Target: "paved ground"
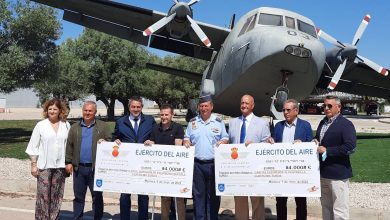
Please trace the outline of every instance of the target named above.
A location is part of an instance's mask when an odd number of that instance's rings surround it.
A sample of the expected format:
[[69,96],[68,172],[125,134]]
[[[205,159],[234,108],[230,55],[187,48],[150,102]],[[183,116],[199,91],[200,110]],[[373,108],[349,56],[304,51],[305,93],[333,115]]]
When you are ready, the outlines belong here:
[[[33,195],[6,193],[0,193],[0,219],[10,219],[17,220],[34,219],[34,211],[35,199]],[[117,198],[105,198],[105,206],[104,219],[119,219],[119,206]],[[72,219],[72,205],[71,198],[66,198],[62,205],[62,209],[60,214],[60,218],[65,220]],[[234,210],[227,208],[221,208],[220,213],[219,220],[234,220]],[[85,209],[85,219],[93,219],[91,209],[90,197]],[[187,220],[191,220],[193,218],[192,207],[192,201],[188,201]],[[154,219],[159,220],[160,218],[160,209],[159,211],[160,204],[158,200],[155,204],[156,206]],[[271,213],[272,209],[267,208],[267,215],[266,219],[269,220],[276,219],[276,216]],[[321,218],[312,213],[310,213],[308,220],[317,220]],[[137,217],[136,206],[133,206],[132,219],[136,219]],[[152,217],[152,198],[151,199],[149,212],[151,219]],[[229,205],[230,201],[225,199],[224,204]],[[294,215],[290,215],[288,219],[290,220],[294,219]],[[274,201],[266,201],[270,203]]]
[[[34,219],[34,210],[35,200],[34,195],[9,193],[0,193],[0,219],[24,220],[29,219]],[[384,211],[369,209],[365,209],[351,208],[351,220],[386,220],[390,219],[390,211]],[[119,219],[119,205],[117,195],[114,199],[111,194],[109,198],[105,197],[105,206],[104,219]],[[224,199],[221,205],[219,220],[234,220],[234,209],[232,207],[233,203],[231,198],[224,198]],[[68,220],[72,219],[72,204],[71,197],[66,197],[63,203],[59,219]],[[274,199],[266,198],[266,220],[276,220],[275,211],[275,203]],[[308,205],[308,220],[321,220],[321,210],[319,206]],[[93,219],[90,199],[89,197],[85,209],[85,214],[84,219]],[[294,220],[295,218],[294,204],[289,200],[288,207],[289,213],[288,220]],[[193,216],[192,213],[192,208],[191,201],[188,201],[187,220],[191,220]],[[131,219],[137,219],[136,205],[134,204]],[[154,219],[159,220],[160,218],[160,210],[156,207],[155,211]],[[151,198],[149,211],[150,219],[152,219],[152,198]],[[159,200],[154,204],[158,207],[160,207]],[[131,200],[136,202],[136,199]]]

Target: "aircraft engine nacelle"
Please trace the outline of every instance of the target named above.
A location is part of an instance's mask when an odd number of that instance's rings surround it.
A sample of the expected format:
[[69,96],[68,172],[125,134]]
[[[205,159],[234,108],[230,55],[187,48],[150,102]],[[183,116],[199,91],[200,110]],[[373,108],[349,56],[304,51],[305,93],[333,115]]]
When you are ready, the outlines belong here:
[[166,27],[167,31],[169,32],[170,36],[175,38],[179,38],[179,39],[186,35],[187,35],[190,30],[191,26],[190,22],[187,20],[187,16],[193,17],[193,13],[191,8],[185,3],[180,2],[178,3],[173,5],[169,10],[168,15],[170,15],[175,14],[174,18]]
[[187,15],[191,17],[191,18],[193,17],[193,13],[191,7],[190,9],[189,5],[181,2],[178,3],[173,5],[169,10],[168,15],[172,15],[172,14],[176,13],[176,15],[174,19],[174,21],[181,23],[186,22],[187,20]]
[[190,29],[194,31],[196,35],[206,47],[210,47],[211,43],[209,39],[196,22],[192,19],[193,15],[192,11],[191,6],[200,0],[191,0],[189,3],[179,2],[176,0],[174,0],[175,3],[170,9],[167,16],[161,19],[143,31],[143,36],[149,36],[163,27],[166,27],[167,30],[172,37],[180,39],[181,38],[189,33]]

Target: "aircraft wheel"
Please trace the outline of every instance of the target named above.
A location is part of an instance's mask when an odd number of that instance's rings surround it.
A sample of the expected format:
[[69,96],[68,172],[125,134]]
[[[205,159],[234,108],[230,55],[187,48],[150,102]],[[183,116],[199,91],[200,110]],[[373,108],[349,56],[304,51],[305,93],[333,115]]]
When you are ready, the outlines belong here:
[[280,112],[282,111],[284,102],[287,100],[288,94],[287,92],[282,90],[283,91],[278,91],[276,97],[275,103],[274,106],[275,104],[275,109]]

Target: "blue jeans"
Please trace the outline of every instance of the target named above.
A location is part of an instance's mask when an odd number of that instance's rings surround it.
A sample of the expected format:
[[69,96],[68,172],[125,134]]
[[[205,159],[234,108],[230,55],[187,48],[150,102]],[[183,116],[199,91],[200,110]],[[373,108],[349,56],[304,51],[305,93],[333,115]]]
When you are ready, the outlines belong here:
[[92,197],[92,207],[94,215],[94,219],[102,219],[103,215],[104,205],[103,200],[103,196],[102,192],[97,191],[93,191],[94,181],[94,171],[92,167],[79,166],[77,171],[74,171],[73,178],[73,188],[75,197],[73,201],[74,219],[82,219],[84,214],[85,199],[87,188],[88,187],[91,193]]
[[[120,196],[120,219],[123,220],[130,220],[131,208],[131,194],[127,194],[123,193]],[[149,197],[146,195],[138,195],[138,220],[148,220],[148,213]]]
[[218,213],[220,205],[220,197],[216,196],[215,185],[215,176],[214,163],[204,163],[195,161],[194,165],[193,180],[193,191],[194,213],[194,220],[218,220]]

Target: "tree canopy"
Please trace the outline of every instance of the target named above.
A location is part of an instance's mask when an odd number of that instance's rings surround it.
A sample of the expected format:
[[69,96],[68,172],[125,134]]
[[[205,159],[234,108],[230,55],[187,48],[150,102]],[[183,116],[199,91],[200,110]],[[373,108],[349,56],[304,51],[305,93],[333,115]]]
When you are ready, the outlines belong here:
[[90,94],[90,90],[94,83],[89,79],[90,69],[91,68],[88,62],[80,58],[76,53],[78,49],[76,44],[73,40],[69,39],[59,46],[58,50],[50,66],[50,75],[44,80],[34,84],[35,91],[37,91],[42,102],[52,96],[54,97],[63,99],[67,101],[72,101],[86,97]]
[[[144,81],[144,71],[145,64],[148,59],[149,53],[142,47],[128,41],[122,40],[118,38],[89,29],[85,29],[80,37],[72,41],[71,40],[61,46],[63,52],[69,51],[69,57],[64,60],[69,60],[65,66],[68,66],[70,71],[65,71],[63,64],[59,71],[64,79],[82,79],[79,81],[84,87],[82,91],[79,90],[76,94],[80,94],[87,90],[106,105],[109,118],[114,118],[114,110],[115,100],[120,100],[126,107],[128,98],[133,95],[140,95],[141,87]],[[59,59],[62,60],[67,53],[59,54]],[[63,94],[68,93],[68,91],[64,90]],[[75,62],[80,65],[74,66]],[[59,61],[60,65],[63,61]]]
[[25,1],[0,1],[0,92],[11,92],[19,88],[34,88],[39,94],[42,101],[52,96],[70,101],[82,98],[92,94],[106,105],[109,118],[114,118],[114,110],[115,100],[119,100],[124,106],[124,112],[128,113],[128,99],[135,94],[155,101],[159,104],[166,103],[187,105],[189,99],[197,96],[200,84],[183,78],[151,70],[144,68],[147,62],[156,63],[179,69],[202,73],[206,66],[206,62],[183,56],[169,56],[162,58],[150,53],[142,46],[102,33],[87,29],[76,39],[69,39],[60,45],[55,44],[61,33],[61,26],[54,9]]
[[[191,98],[198,97],[199,93],[200,83],[181,77],[171,75],[154,71],[150,71],[147,77],[147,86],[143,89],[142,94],[149,99],[156,101],[159,104],[166,103],[170,103],[174,105],[182,104],[183,106],[187,106],[188,102]],[[189,57],[183,56],[167,56],[163,58],[158,58],[153,61],[163,65],[178,69],[201,73],[204,71],[207,66],[207,62]]]
[[59,37],[61,33],[61,27],[54,10],[48,7],[32,4],[28,1],[17,1],[11,4],[7,1],[0,1],[0,92],[11,92],[19,88],[27,88],[32,86],[36,82],[46,79],[49,74],[49,68],[56,51],[56,47],[55,42]]
[[107,115],[112,120],[114,116],[115,99],[119,101],[124,105],[124,113],[128,113],[128,99],[135,94],[155,101],[160,104],[168,102],[176,105],[180,103],[185,107],[188,102],[189,98],[196,97],[198,93],[199,84],[181,77],[174,77],[170,75],[146,69],[145,64],[148,62],[161,64],[180,69],[198,72],[202,72],[206,66],[206,62],[182,56],[170,56],[161,58],[148,52],[145,48],[136,44],[102,33],[90,29],[86,29],[76,40],[69,40],[61,45],[58,51],[56,62],[51,66],[54,73],[49,81],[40,84],[40,91],[46,91],[56,96],[70,100],[80,98],[89,93],[95,95],[97,99],[103,102],[107,108]]

